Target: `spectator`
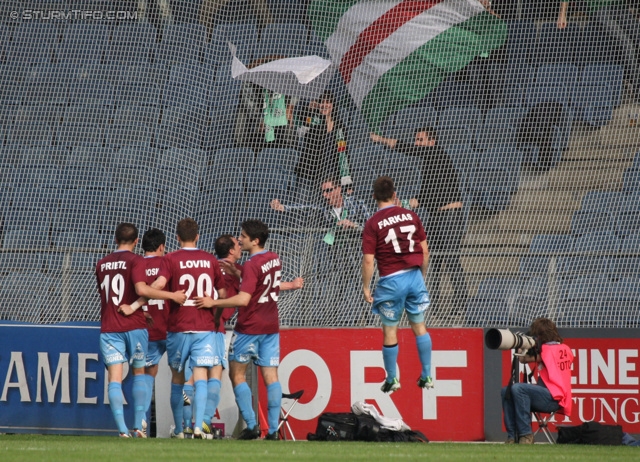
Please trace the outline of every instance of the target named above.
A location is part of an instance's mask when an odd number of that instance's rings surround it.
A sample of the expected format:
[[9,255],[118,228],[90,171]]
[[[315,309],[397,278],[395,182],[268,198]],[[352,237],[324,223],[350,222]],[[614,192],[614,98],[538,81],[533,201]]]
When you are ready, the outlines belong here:
[[[297,142],[295,132],[293,128],[293,108],[297,102],[297,98],[291,98],[281,94],[275,93],[248,82],[244,82],[242,87],[236,122],[236,145],[244,147],[248,147],[257,152],[266,147],[280,148],[295,147]],[[250,68],[257,66],[265,61],[251,63]]]
[[321,179],[317,176],[334,176],[339,175],[341,186],[346,187],[345,192],[350,194],[352,190],[352,182],[350,171],[346,129],[334,111],[334,98],[332,93],[327,91],[316,101],[312,101],[306,114],[303,114],[304,147],[298,163],[295,168],[295,172],[298,178],[314,184]]
[[432,252],[430,269],[432,282],[429,287],[433,303],[438,303],[442,264],[446,263],[454,290],[454,305],[449,314],[459,314],[466,302],[466,285],[464,273],[460,261],[460,247],[464,232],[464,218],[458,173],[448,155],[438,144],[435,130],[430,127],[416,128],[414,144],[410,144],[394,139],[387,138],[371,133],[372,141],[383,144],[390,149],[395,149],[407,155],[417,156],[423,159],[422,181],[420,191],[416,198],[410,199],[409,204],[412,208],[423,208],[430,214],[426,227],[430,251]]
[[[328,178],[320,183],[323,197],[326,202],[326,207],[314,205],[284,205],[277,199],[273,199],[270,205],[275,211],[291,213],[299,212],[306,213],[319,213],[321,222],[319,226],[328,228],[323,237],[322,261],[324,270],[318,272],[319,283],[331,290],[334,309],[326,312],[315,312],[315,324],[319,326],[344,326],[355,325],[369,310],[363,305],[360,312],[353,305],[351,294],[356,287],[359,271],[359,259],[353,256],[360,253],[361,234],[364,224],[369,217],[369,213],[363,202],[356,199],[352,196],[344,196],[338,178]],[[311,226],[318,226],[314,222]]]
[[[616,48],[620,45],[624,51],[625,75],[633,88],[633,96],[637,101],[640,96],[640,79],[639,75],[637,47],[633,38],[632,31],[637,31],[640,26],[638,18],[633,15],[625,0],[588,0],[589,10],[594,21],[598,23],[612,39],[618,41],[619,45],[613,44],[607,48]],[[557,22],[557,27],[562,30],[568,26],[567,15],[569,1],[561,1]]]

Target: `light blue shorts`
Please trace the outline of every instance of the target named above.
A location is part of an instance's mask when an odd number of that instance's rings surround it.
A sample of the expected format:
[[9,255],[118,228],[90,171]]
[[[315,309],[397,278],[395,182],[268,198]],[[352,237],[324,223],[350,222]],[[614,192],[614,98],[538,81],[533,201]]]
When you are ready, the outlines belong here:
[[228,369],[228,364],[226,348],[225,341],[225,334],[220,332],[214,332],[214,337],[215,345],[214,349],[216,357],[214,362],[214,366],[222,365],[224,369]]
[[274,367],[279,366],[280,355],[279,342],[279,333],[272,334],[256,335],[243,334],[234,332],[231,341],[229,349],[229,361],[234,361],[240,363],[247,363],[252,360],[257,366]]
[[148,342],[148,333],[147,329],[137,329],[132,331],[117,333],[100,333],[100,349],[105,366],[128,362],[134,368],[143,368],[145,365],[145,359],[147,354]]
[[410,322],[415,323],[420,323],[424,322],[425,313],[431,303],[420,268],[410,271],[381,278],[378,282],[373,296],[372,313],[380,315],[382,325],[395,326],[400,322],[404,309]]
[[209,368],[215,366],[215,340],[213,332],[189,333],[177,333],[169,332],[167,335],[167,351],[169,366],[178,372],[182,372],[185,367],[186,361],[189,360],[191,367],[202,367]]
[[163,355],[166,351],[166,340],[159,340],[155,341],[150,341],[148,347],[148,352],[146,358],[146,367],[148,367],[159,364],[160,361]]

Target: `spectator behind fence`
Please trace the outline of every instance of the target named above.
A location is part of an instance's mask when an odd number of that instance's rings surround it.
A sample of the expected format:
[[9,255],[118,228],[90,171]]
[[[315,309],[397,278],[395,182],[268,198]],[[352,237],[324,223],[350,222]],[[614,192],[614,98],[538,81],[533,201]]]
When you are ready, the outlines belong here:
[[432,302],[438,307],[442,263],[446,263],[454,290],[454,306],[450,314],[459,314],[466,302],[466,285],[464,272],[460,260],[460,247],[464,232],[464,218],[459,176],[449,156],[437,143],[437,134],[432,127],[416,128],[414,143],[409,144],[399,140],[388,138],[372,133],[371,137],[372,141],[383,144],[390,149],[395,149],[407,155],[417,156],[423,159],[422,180],[420,191],[416,197],[409,200],[410,208],[424,208],[430,213],[426,228],[431,256],[430,272],[432,281],[429,288]]
[[353,188],[350,172],[350,161],[348,152],[347,133],[345,127],[337,115],[335,109],[335,100],[332,92],[326,91],[319,99],[310,103],[308,109],[302,115],[303,148],[299,161],[295,168],[295,172],[298,178],[304,180],[313,185],[324,176],[339,176],[341,185],[345,193],[350,194]]
[[[633,87],[633,96],[638,102],[640,99],[640,81],[638,63],[638,51],[633,34],[637,32],[640,27],[640,20],[632,14],[630,7],[625,0],[587,0],[592,19],[600,25],[613,40],[618,40],[624,52],[625,77]],[[566,28],[568,23],[567,14],[569,2],[561,1],[557,22],[557,28],[562,29]],[[618,48],[617,44],[611,44],[606,48],[611,49]]]

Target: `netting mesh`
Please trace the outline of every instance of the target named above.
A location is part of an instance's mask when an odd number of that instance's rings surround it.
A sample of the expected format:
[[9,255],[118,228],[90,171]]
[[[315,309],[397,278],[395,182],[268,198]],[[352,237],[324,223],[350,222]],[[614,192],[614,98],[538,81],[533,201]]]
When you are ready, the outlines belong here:
[[[200,223],[200,246],[210,252],[219,233],[238,233],[241,220],[261,217],[273,231],[267,246],[282,255],[285,281],[303,275],[306,288],[281,295],[281,324],[293,326],[370,326],[379,323],[362,300],[360,277],[360,227],[375,210],[370,187],[378,174],[394,177],[402,207],[415,207],[425,225],[432,254],[427,283],[433,300],[427,323],[433,326],[527,326],[536,316],[548,316],[564,327],[639,327],[640,320],[640,140],[638,92],[640,31],[638,1],[571,2],[564,16],[561,2],[450,0],[435,1],[225,0],[64,1],[2,1],[0,12],[0,319],[41,323],[99,320],[99,303],[94,274],[95,262],[114,248],[113,230],[120,221],[134,222],[142,232],[156,226],[169,235],[169,251],[178,248],[173,234],[178,220],[190,215]],[[279,59],[314,55],[334,63],[326,72],[336,72],[321,97],[305,100],[296,88],[267,89],[232,76],[231,42],[248,70]],[[440,159],[433,149],[414,146],[421,135],[436,137]],[[462,208],[439,209],[462,201]],[[355,227],[335,225],[344,218]]]

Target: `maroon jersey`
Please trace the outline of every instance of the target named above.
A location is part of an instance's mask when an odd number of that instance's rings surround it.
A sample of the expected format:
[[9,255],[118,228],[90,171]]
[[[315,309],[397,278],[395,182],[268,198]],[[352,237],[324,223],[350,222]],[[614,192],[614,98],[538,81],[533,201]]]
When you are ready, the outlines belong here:
[[[149,333],[149,341],[157,341],[166,339],[167,328],[169,312],[169,308],[168,301],[162,300],[156,300],[152,299],[147,301],[146,308],[147,312],[152,316],[154,322],[152,327],[147,326]],[[163,257],[152,256],[144,258],[146,266],[146,281],[149,286],[155,281],[160,273],[163,261]]]
[[194,297],[204,297],[206,292],[214,299],[218,298],[218,290],[225,288],[224,280],[218,263],[215,257],[209,253],[195,248],[184,248],[171,253],[162,258],[167,262],[161,266],[160,276],[164,276],[168,282],[169,290],[173,292],[184,289],[187,301],[181,306],[173,302],[170,303],[170,309],[167,332],[194,332],[215,331],[213,309],[198,309],[195,305]]
[[366,222],[363,233],[363,254],[373,254],[377,262],[380,277],[389,275],[399,271],[421,266],[423,261],[423,250],[420,243],[426,240],[426,235],[419,217],[412,211],[396,206],[390,206],[379,210]]
[[124,332],[146,328],[146,322],[143,312],[139,309],[129,316],[118,312],[118,306],[125,304],[131,305],[139,298],[135,289],[135,284],[139,282],[145,282],[145,265],[142,257],[129,251],[116,251],[101,259],[96,265],[96,277],[101,300],[101,332],[107,333]]
[[[221,267],[223,276],[225,281],[227,298],[229,298],[239,293],[240,283],[240,279],[231,274],[226,273]],[[230,319],[235,312],[236,308],[224,308],[221,316],[220,321],[218,328],[218,332],[225,333],[225,325],[226,321]],[[238,270],[242,273],[243,266],[237,263],[233,263]]]
[[254,335],[270,334],[279,332],[278,308],[277,303],[280,289],[281,267],[280,257],[275,253],[268,251],[262,251],[251,256],[243,266],[242,279],[240,286],[240,291],[252,295],[248,306],[239,308],[235,329],[238,333]]

